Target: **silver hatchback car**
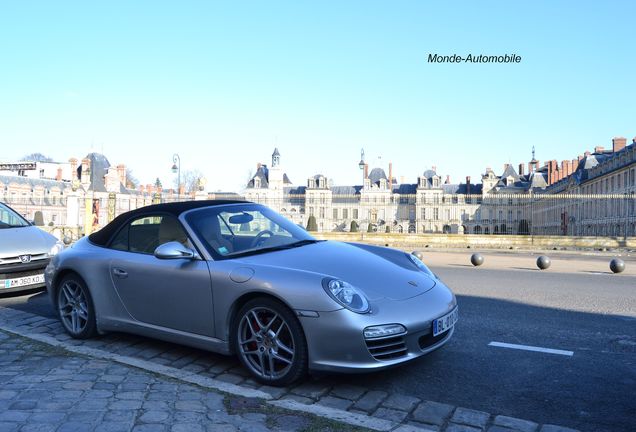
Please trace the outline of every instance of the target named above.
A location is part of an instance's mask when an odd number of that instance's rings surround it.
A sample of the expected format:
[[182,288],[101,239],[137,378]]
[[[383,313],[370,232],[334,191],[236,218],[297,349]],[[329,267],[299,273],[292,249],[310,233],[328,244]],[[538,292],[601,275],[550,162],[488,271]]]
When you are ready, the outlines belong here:
[[394,366],[439,348],[451,338],[457,318],[456,297],[417,257],[397,250],[367,245],[316,240],[307,232],[267,207],[243,201],[194,201],[149,206],[120,215],[101,230],[80,241],[54,258],[46,269],[46,281],[51,300],[67,332],[75,338],[87,338],[104,331],[125,331],[228,354],[236,354],[257,381],[273,385],[286,385],[299,379],[309,370],[336,371],[369,371]]
[[64,244],[52,235],[34,226],[18,213],[7,205],[0,202],[0,294],[41,288],[45,287],[44,270],[51,258],[64,248]]

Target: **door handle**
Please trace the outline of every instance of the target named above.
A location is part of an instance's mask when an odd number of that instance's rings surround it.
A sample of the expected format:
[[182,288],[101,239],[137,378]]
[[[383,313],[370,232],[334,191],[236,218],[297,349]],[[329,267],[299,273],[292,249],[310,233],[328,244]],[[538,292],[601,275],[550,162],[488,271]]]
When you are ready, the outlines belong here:
[[120,278],[125,278],[129,275],[128,274],[125,270],[118,268],[113,268],[112,271],[114,275]]

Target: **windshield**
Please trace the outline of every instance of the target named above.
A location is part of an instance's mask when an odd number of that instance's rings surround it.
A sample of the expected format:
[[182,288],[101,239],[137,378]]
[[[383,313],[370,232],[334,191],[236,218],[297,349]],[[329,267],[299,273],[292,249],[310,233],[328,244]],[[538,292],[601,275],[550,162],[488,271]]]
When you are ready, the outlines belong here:
[[216,259],[221,259],[251,254],[263,253],[300,246],[317,241],[306,231],[267,207],[256,204],[237,204],[217,207],[211,207],[193,211],[186,215],[186,220],[212,256]]
[[0,202],[0,229],[4,228],[8,228],[30,226],[29,222],[11,208],[4,204]]

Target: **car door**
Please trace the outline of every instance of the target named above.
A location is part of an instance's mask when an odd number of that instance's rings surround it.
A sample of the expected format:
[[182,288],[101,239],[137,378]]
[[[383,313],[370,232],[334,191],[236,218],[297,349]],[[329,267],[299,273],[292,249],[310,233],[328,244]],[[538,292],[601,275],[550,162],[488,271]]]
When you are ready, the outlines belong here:
[[173,215],[153,215],[138,218],[127,224],[110,243],[110,248],[114,250],[113,257],[110,262],[110,273],[114,288],[128,312],[134,319],[143,323],[175,330],[207,336],[214,336],[214,320],[211,282],[207,262],[200,259],[160,259],[155,257],[153,253],[156,247],[169,241],[178,241],[187,246],[192,247],[179,221]]

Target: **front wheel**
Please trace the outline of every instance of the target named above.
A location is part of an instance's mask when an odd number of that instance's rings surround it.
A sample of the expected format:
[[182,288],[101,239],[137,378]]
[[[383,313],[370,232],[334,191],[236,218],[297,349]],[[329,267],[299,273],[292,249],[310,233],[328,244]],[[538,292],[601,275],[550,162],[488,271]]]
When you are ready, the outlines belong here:
[[257,298],[248,302],[240,309],[235,318],[232,333],[235,350],[241,362],[259,382],[270,385],[279,386],[289,385],[303,377],[307,371],[307,345],[301,325],[293,313],[283,304],[275,300],[267,298]]
[[67,333],[74,338],[81,339],[86,339],[96,335],[96,324],[95,313],[91,297],[88,289],[85,283],[78,275],[71,274],[66,276],[60,281],[57,291],[57,304],[58,314],[63,325]]

